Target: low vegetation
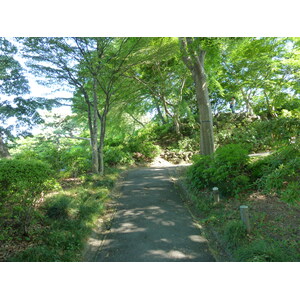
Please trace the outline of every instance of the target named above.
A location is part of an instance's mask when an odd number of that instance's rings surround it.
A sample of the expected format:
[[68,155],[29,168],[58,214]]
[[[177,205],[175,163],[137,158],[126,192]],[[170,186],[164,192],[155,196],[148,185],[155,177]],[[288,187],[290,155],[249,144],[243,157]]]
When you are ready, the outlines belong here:
[[71,178],[60,180],[60,188],[47,194],[42,200],[40,193],[35,204],[31,203],[30,216],[30,222],[26,222],[27,228],[26,235],[19,225],[23,223],[23,218],[18,209],[16,208],[20,206],[24,208],[22,201],[15,200],[15,209],[8,216],[8,207],[2,208],[2,212],[6,212],[6,216],[2,215],[0,256],[1,260],[10,261],[45,261],[49,262],[58,261],[80,261],[86,241],[95,225],[95,221],[104,213],[106,204],[109,199],[110,192],[121,170],[111,168],[105,177],[101,177],[93,175],[80,176],[80,178]]
[[[237,144],[229,144],[219,148],[212,157],[195,157],[195,162],[186,172],[186,187],[191,194],[192,204],[200,215],[204,213],[205,217],[199,216],[199,222],[218,234],[219,242],[227,251],[234,261],[300,261],[299,220],[300,212],[300,196],[299,181],[300,177],[299,158],[299,143],[289,145],[279,148],[271,154],[265,157],[248,158],[247,151]],[[251,234],[247,234],[245,225],[241,221],[239,210],[240,205],[248,205],[250,213]],[[214,186],[219,187],[221,201],[218,203],[214,202],[211,191]],[[222,163],[218,165],[219,158],[222,158]]]

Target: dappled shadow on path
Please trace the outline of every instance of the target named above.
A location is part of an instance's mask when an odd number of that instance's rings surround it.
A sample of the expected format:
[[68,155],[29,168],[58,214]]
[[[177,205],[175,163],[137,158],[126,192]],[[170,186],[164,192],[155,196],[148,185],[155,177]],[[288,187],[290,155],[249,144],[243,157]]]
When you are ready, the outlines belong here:
[[99,237],[99,239],[103,238],[100,250],[96,256],[96,261],[198,261],[213,261],[214,259],[209,252],[206,239],[201,236],[199,228],[197,228],[186,208],[184,207],[179,195],[168,176],[168,170],[165,168],[149,168],[133,170],[129,172],[123,182],[121,191],[122,195],[118,200],[116,209],[116,213],[109,232],[105,237]]

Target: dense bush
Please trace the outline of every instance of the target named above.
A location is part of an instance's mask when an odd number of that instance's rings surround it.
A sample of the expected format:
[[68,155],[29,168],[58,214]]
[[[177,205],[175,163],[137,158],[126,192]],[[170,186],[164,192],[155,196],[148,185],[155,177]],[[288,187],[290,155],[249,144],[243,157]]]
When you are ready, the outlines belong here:
[[[104,203],[109,191],[108,189],[103,187],[93,188],[94,184],[92,184],[98,180],[90,178],[89,182],[85,182],[83,186],[72,188],[67,191],[53,194],[48,196],[39,208],[40,214],[40,226],[36,229],[34,241],[33,245],[9,258],[9,261],[77,261],[81,259],[82,251],[87,239],[91,232],[91,230],[95,225],[95,221],[104,210]],[[111,178],[103,178],[108,181]]]
[[159,146],[154,144],[154,141],[156,137],[153,127],[154,126],[150,124],[148,127],[143,128],[138,131],[130,138],[128,142],[127,149],[132,153],[139,153],[143,155],[146,159],[151,159],[157,156],[160,152],[160,148]]
[[194,164],[189,168],[187,173],[187,177],[189,184],[193,189],[200,190],[206,188],[210,185],[210,172],[213,170],[211,169],[213,162],[213,158],[210,156],[194,155],[193,158]]
[[82,145],[74,145],[68,149],[64,149],[64,151],[61,151],[61,159],[63,167],[70,175],[76,177],[85,173],[91,168],[91,153],[90,148],[89,146],[85,144],[80,144]]
[[64,195],[60,195],[57,197],[53,197],[52,201],[47,201],[44,205],[45,215],[50,218],[53,219],[67,219],[69,215],[69,206],[71,201],[70,198]]
[[242,145],[236,144],[229,144],[217,149],[213,156],[207,156],[195,155],[193,159],[194,163],[189,169],[187,173],[189,184],[193,189],[200,190],[217,186],[222,194],[231,196],[252,187],[258,188],[266,194],[276,194],[284,201],[291,203],[297,201],[300,197],[299,183],[300,177],[300,151],[299,142],[291,145],[280,148],[271,155],[257,159],[251,162],[249,160],[248,152]]
[[53,172],[46,163],[36,160],[30,160],[2,159],[0,163],[0,215],[2,222],[6,222],[6,225],[19,226],[24,234],[28,233],[28,228],[32,217],[34,213],[34,208],[37,202],[41,197],[41,193],[52,189],[58,185],[53,178]]
[[300,177],[300,150],[299,143],[298,143],[280,148],[272,154],[266,157],[260,159],[252,163],[249,168],[252,179],[256,184],[259,189],[268,194],[277,194],[283,201],[291,203],[297,201],[300,197],[299,183]]
[[215,186],[219,187],[221,193],[228,195],[234,195],[249,187],[250,179],[247,173],[247,166],[249,159],[247,150],[238,144],[231,144],[218,148],[213,156],[202,156],[198,155],[194,158],[195,162],[188,171],[187,175],[191,186],[196,189],[211,188]]
[[223,119],[217,118],[215,129],[215,138],[217,146],[222,146],[227,144],[236,143],[241,144],[251,152],[256,152],[273,149],[275,147],[279,147],[290,144],[291,138],[299,136],[299,132],[300,122],[298,118],[285,118],[283,117],[275,119],[262,121],[255,118],[247,118],[245,115],[242,119],[239,115],[227,115]]
[[50,165],[52,169],[56,171],[60,170],[64,166],[61,158],[61,154],[63,150],[63,147],[58,145],[52,141],[48,140],[44,140],[39,138],[32,138],[28,137],[25,139],[20,139],[18,142],[18,147],[12,151],[13,157],[17,159],[21,159],[25,160],[30,159],[37,159],[45,162]]
[[259,181],[259,185],[263,190],[264,192],[269,193],[276,193],[283,200],[287,202],[292,203],[296,201],[299,201],[300,197],[299,180],[300,182],[300,157],[291,160],[287,164],[282,164],[270,173],[266,173]]
[[129,164],[133,163],[132,154],[128,150],[127,151],[123,145],[116,145],[114,146],[108,145],[104,147],[104,160],[107,165],[112,166],[120,164]]
[[85,141],[71,140],[66,138],[62,138],[58,141],[49,140],[42,138],[31,138],[19,139],[17,148],[12,150],[12,154],[14,158],[23,160],[30,159],[37,159],[49,164],[54,171],[59,172],[63,170],[60,175],[63,177],[74,177],[79,176],[87,172],[91,167],[91,149],[88,141],[84,140]]

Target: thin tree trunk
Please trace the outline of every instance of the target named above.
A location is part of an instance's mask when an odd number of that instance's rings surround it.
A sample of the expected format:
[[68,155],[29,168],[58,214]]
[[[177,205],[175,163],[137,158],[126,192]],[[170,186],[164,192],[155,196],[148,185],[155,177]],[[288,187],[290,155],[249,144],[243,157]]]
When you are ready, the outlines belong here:
[[271,104],[268,96],[266,92],[264,91],[265,98],[267,106],[268,116],[267,114],[268,119],[271,119],[275,117],[274,113],[274,109],[272,108],[274,108]]
[[176,135],[180,136],[182,135],[180,131],[180,124],[179,119],[177,114],[174,114],[173,118],[174,122],[175,129]]
[[104,144],[106,128],[106,116],[104,113],[101,119],[100,137],[99,148],[99,171],[100,175],[104,176]]
[[2,137],[0,135],[0,158],[9,158],[10,156],[9,152],[6,146],[3,141]]
[[99,172],[99,164],[98,157],[99,159],[98,151],[98,147],[97,138],[98,138],[97,125],[96,128],[93,126],[95,122],[95,114],[92,114],[91,104],[88,98],[88,96],[84,91],[84,97],[88,107],[88,122],[91,140],[92,160],[92,172],[98,174]]
[[162,122],[162,124],[166,124],[167,123],[165,119],[166,118],[164,118],[159,105],[157,102],[157,100],[155,100],[155,104],[158,114],[158,115]]

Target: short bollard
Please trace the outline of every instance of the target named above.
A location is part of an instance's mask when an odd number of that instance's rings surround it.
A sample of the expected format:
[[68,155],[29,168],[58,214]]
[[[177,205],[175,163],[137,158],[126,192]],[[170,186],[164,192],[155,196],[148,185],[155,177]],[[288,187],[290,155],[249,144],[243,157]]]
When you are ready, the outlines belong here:
[[240,206],[240,209],[241,219],[245,225],[246,227],[246,228],[248,235],[251,231],[250,223],[249,219],[249,215],[248,206],[244,205]]
[[218,187],[213,187],[212,191],[213,190],[214,203],[215,202],[220,202],[219,191]]

